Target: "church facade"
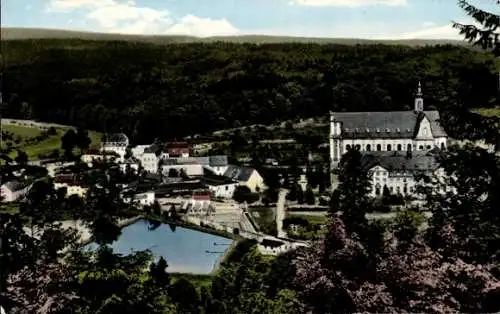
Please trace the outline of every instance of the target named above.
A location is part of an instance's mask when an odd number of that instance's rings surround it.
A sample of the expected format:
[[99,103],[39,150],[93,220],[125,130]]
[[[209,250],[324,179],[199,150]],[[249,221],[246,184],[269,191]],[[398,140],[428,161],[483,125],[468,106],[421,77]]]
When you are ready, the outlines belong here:
[[[446,149],[448,137],[439,122],[440,116],[439,111],[424,111],[424,102],[420,83],[419,82],[412,111],[366,112],[330,112],[330,162],[332,171],[337,168],[343,154],[351,148],[357,149],[365,155],[376,155],[382,164],[386,158],[393,159],[395,155],[400,156],[409,152],[414,152],[413,163],[418,163],[414,158],[419,158],[429,151],[437,149]],[[333,174],[332,176],[332,187],[333,185]]]
[[420,82],[419,83],[413,111],[365,112],[330,112],[330,156],[332,168],[336,168],[343,154],[351,148],[356,148],[362,151],[405,151],[410,150],[415,151],[430,150],[436,147],[446,149],[448,136],[439,123],[440,115],[438,111],[425,111]]

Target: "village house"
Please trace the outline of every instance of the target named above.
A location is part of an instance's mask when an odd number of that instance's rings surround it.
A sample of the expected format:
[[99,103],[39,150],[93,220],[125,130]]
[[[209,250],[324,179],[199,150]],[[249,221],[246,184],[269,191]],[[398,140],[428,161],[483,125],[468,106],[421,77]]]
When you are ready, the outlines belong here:
[[62,188],[66,189],[66,196],[76,195],[83,198],[87,195],[88,188],[84,182],[75,174],[60,174],[55,177],[53,181],[54,187],[57,190]]
[[120,159],[123,159],[126,153],[126,150],[129,145],[129,140],[127,136],[123,133],[113,133],[111,134],[105,134],[102,141],[101,151],[113,152],[117,153],[120,157]]
[[123,199],[125,203],[135,202],[139,205],[144,206],[150,206],[154,204],[155,200],[155,192],[153,191],[148,191],[140,193],[132,194],[134,193],[124,194]]
[[190,155],[190,147],[188,143],[186,142],[172,142],[170,143],[166,143],[164,147],[164,151],[167,155],[167,157],[189,157]]
[[89,165],[96,161],[113,161],[121,157],[120,156],[120,155],[113,151],[105,151],[93,149],[87,149],[81,157],[81,161]]
[[251,192],[255,193],[263,190],[265,186],[263,177],[253,168],[243,166],[229,165],[223,175],[224,176],[238,182],[242,185],[247,186]]
[[202,176],[204,173],[204,169],[207,169],[219,175],[223,174],[225,170],[229,167],[228,162],[227,156],[223,155],[215,155],[217,156],[197,157],[188,157],[172,158],[168,158],[161,160],[161,171],[164,176],[169,176],[171,169],[175,169],[178,174],[182,171],[188,176]]
[[133,173],[137,174],[139,171],[141,163],[139,160],[132,156],[130,157],[119,164],[120,170],[124,173],[128,172],[127,171],[127,169],[131,169],[133,172]]
[[158,156],[160,152],[161,148],[156,144],[154,144],[146,148],[145,148],[139,159],[141,163],[142,168],[146,171],[150,173],[158,173],[159,160],[160,160]]
[[0,188],[0,193],[2,201],[7,202],[12,202],[17,201],[22,199],[26,196],[30,189],[32,185],[32,180],[13,180],[3,184]]
[[212,192],[214,197],[217,197],[230,199],[233,197],[235,190],[239,183],[233,180],[223,176],[209,175],[205,171],[205,175],[201,179],[201,183],[205,186]]

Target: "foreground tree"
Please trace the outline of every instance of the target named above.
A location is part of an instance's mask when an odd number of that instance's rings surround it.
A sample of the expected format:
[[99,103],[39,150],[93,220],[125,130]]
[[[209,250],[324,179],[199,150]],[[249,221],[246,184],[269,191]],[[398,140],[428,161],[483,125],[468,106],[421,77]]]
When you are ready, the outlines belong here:
[[[480,27],[473,25],[467,25],[455,22],[453,26],[460,30],[460,34],[464,35],[465,39],[486,50],[491,50],[496,57],[500,57],[500,51],[499,40],[500,32],[498,31],[500,28],[500,15],[481,9],[469,3],[469,1],[463,0],[459,0],[458,3],[461,8],[480,25]],[[500,11],[500,2],[496,1],[496,5]]]
[[332,217],[327,237],[312,248],[299,253],[295,263],[297,271],[295,281],[302,300],[312,313],[352,313],[357,312],[380,313],[397,313],[420,312],[430,313],[483,312],[494,312],[500,310],[500,305],[496,300],[500,295],[500,282],[485,267],[468,264],[457,258],[451,259],[445,258],[417,239],[410,242],[401,241],[389,234],[380,249],[375,268],[367,268],[366,264],[370,259],[365,246],[349,233],[339,214]]

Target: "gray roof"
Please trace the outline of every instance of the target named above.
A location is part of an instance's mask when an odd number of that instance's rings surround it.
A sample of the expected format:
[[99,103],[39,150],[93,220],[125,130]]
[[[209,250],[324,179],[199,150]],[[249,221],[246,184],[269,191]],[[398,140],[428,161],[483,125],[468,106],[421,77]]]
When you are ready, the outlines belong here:
[[221,166],[227,166],[228,164],[228,157],[225,155],[217,155],[213,156],[210,156],[209,159],[209,165],[214,167]]
[[385,169],[391,171],[421,171],[434,170],[439,167],[439,163],[436,158],[437,156],[435,151],[413,151],[411,157],[407,157],[407,152],[391,151],[393,152],[364,152],[361,159],[362,167],[367,170],[371,169],[376,166],[380,166]]
[[23,181],[14,180],[7,182],[3,185],[12,192],[15,192],[23,189],[29,186],[32,182],[30,181]]
[[112,133],[110,134],[105,134],[104,138],[104,142],[107,143],[117,143],[115,142],[124,143],[128,143],[128,137],[123,133]]
[[223,155],[215,155],[217,156],[201,157],[185,157],[165,158],[163,164],[166,165],[184,165],[199,164],[209,166],[228,166],[228,160],[227,156]]
[[[412,111],[390,111],[386,112],[333,112],[335,120],[342,122],[342,137],[347,138],[412,138],[417,127],[421,120],[418,114]],[[446,134],[439,124],[439,111],[424,111],[424,115],[429,119],[431,126],[431,131],[434,137],[446,136]]]
[[229,165],[228,169],[227,169],[223,175],[236,181],[242,181],[247,182],[250,177],[255,169],[248,167],[232,165]]
[[160,148],[157,144],[154,144],[150,145],[151,146],[145,148],[144,151],[145,154],[152,153],[154,154],[160,150]]

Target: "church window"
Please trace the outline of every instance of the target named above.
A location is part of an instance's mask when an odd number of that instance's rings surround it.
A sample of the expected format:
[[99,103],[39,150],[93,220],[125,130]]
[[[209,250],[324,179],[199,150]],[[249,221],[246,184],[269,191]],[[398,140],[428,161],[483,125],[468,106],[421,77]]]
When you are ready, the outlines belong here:
[[400,144],[397,145],[397,150],[400,151],[402,150],[402,145]]
[[348,143],[345,148],[346,148],[346,151],[349,151],[351,147]]
[[372,145],[368,144],[366,146],[366,151],[371,151],[371,146]]
[[431,145],[427,145],[426,149],[427,147],[427,149],[431,149]]
[[411,150],[412,148],[411,144],[407,144],[407,150]]
[[377,144],[377,151],[381,151],[381,144]]
[[387,144],[387,151],[391,151],[392,149],[392,145],[391,144]]
[[404,185],[403,189],[403,193],[406,194],[408,191],[407,185]]
[[391,185],[390,190],[391,194],[394,193],[394,187],[392,186]]
[[419,150],[423,150],[423,145],[420,145],[419,148]]
[[441,149],[444,150],[445,148],[445,144],[443,143],[441,143]]

